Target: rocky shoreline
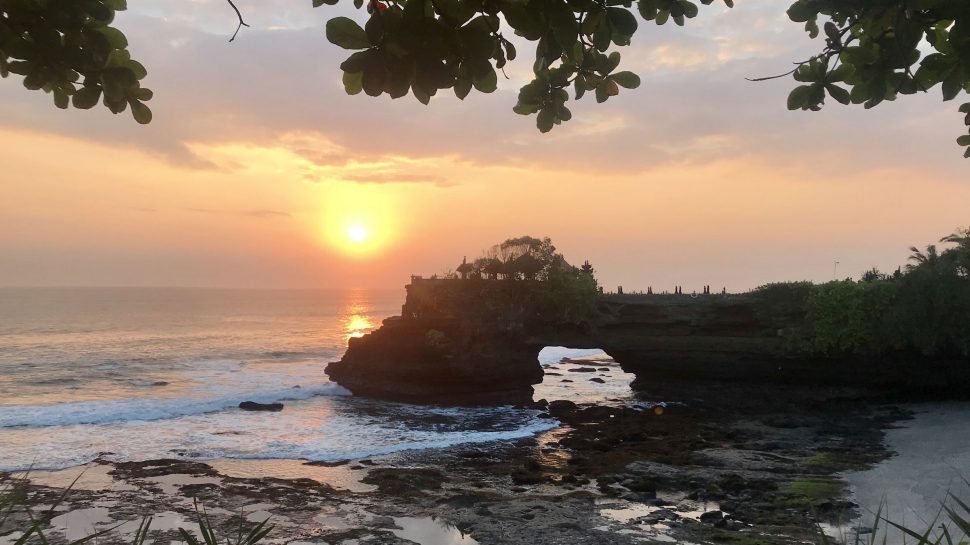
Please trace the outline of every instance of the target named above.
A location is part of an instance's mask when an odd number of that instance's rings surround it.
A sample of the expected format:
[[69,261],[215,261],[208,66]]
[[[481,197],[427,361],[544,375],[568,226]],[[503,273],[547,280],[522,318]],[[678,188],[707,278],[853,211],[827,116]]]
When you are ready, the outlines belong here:
[[[85,529],[81,513],[107,526],[156,514],[156,538],[178,539],[176,527],[193,525],[193,497],[203,503],[216,526],[234,528],[270,517],[276,526],[268,542],[419,544],[615,544],[684,541],[695,543],[801,543],[813,541],[819,522],[845,521],[854,511],[838,473],[866,467],[889,456],[883,442],[884,429],[909,416],[906,411],[859,397],[858,392],[839,389],[669,384],[654,388],[649,397],[673,401],[662,405],[615,403],[550,405],[563,426],[526,440],[401,453],[373,459],[323,464],[290,462],[283,477],[241,473],[224,464],[177,460],[120,463],[96,462],[89,471],[93,484],[74,489],[52,523],[51,542],[57,544]],[[39,472],[28,487],[31,503],[51,505],[63,491]],[[128,543],[124,527],[99,539],[102,544]],[[4,533],[17,523],[16,517],[7,521]]]

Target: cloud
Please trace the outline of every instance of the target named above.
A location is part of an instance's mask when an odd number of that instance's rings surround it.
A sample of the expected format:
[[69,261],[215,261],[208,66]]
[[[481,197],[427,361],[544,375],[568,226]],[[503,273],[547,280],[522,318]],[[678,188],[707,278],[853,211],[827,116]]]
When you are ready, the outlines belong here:
[[441,176],[419,173],[410,174],[406,173],[382,172],[383,173],[361,174],[347,176],[343,179],[359,183],[373,183],[377,184],[396,183],[428,183],[443,187],[453,185],[445,178]]
[[265,219],[282,218],[289,218],[293,216],[289,212],[270,209],[229,210],[224,210],[195,207],[189,207],[185,209],[191,212],[203,214],[218,214],[216,215],[226,214],[235,215],[243,217],[248,217]]
[[[920,161],[956,175],[959,162],[944,157],[960,155],[951,142],[960,120],[936,99],[905,98],[898,104],[885,104],[872,111],[828,105],[822,113],[787,112],[784,99],[794,83],[788,80],[754,84],[743,78],[778,73],[819,47],[798,26],[785,20],[783,7],[769,0],[742,2],[734,9],[707,7],[685,28],[643,24],[631,47],[624,48],[621,69],[633,69],[644,77],[638,90],[624,90],[605,104],[595,104],[591,97],[570,105],[575,117],[546,136],[537,132],[534,118],[512,114],[518,81],[509,81],[491,96],[474,93],[461,102],[445,89],[426,108],[411,97],[394,100],[344,94],[338,66],[347,53],[326,42],[322,28],[326,18],[348,10],[297,8],[281,0],[240,4],[250,24],[233,44],[227,43],[235,18],[220,1],[174,2],[163,10],[147,6],[122,15],[118,21],[130,37],[132,53],[150,68],[146,84],[155,90],[153,123],[146,127],[135,124],[127,113],[114,117],[102,108],[81,112],[55,110],[47,96],[19,88],[12,79],[0,82],[0,115],[4,124],[100,141],[119,148],[133,147],[161,156],[185,169],[244,169],[247,157],[216,157],[206,152],[221,146],[237,145],[285,149],[306,161],[306,179],[341,179],[366,183],[413,183],[450,184],[415,167],[348,173],[353,165],[384,164],[389,156],[426,161],[448,156],[469,167],[500,165],[607,176],[631,176],[669,164],[712,161],[740,155],[755,155],[780,164],[804,164],[806,168],[870,170]],[[918,143],[898,135],[937,124]],[[524,56],[509,73],[517,76],[529,64]]]
[[240,215],[249,217],[262,218],[290,218],[291,214],[287,212],[275,210],[263,209],[253,209],[239,212]]

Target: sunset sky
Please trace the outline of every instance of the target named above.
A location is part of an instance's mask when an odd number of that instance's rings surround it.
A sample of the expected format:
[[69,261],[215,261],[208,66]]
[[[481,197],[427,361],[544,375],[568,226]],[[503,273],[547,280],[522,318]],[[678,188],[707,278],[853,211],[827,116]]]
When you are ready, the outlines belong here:
[[[741,291],[771,280],[831,280],[835,260],[840,278],[875,266],[888,271],[905,262],[909,245],[926,245],[970,221],[970,164],[954,141],[965,130],[955,102],[942,103],[939,92],[883,104],[871,111],[831,103],[819,114],[785,110],[790,79],[753,84],[743,78],[776,74],[819,47],[784,16],[785,1],[739,0],[734,10],[712,4],[684,28],[643,23],[621,65],[644,78],[641,87],[598,105],[590,97],[572,106],[574,120],[542,136],[533,119],[512,113],[516,93],[532,66],[523,52],[493,95],[472,94],[462,103],[448,90],[424,106],[412,98],[345,96],[338,66],[347,54],[326,41],[323,28],[328,17],[353,11],[351,6],[312,9],[309,0],[237,0],[251,27],[229,44],[236,18],[223,0],[132,1],[116,22],[130,39],[132,55],[148,66],[154,121],[146,127],[99,107],[89,111],[55,109],[49,96],[25,90],[15,77],[0,81],[0,286],[49,285],[267,287],[397,287],[413,274],[439,274],[511,235],[550,236],[571,263],[590,259],[606,289],[668,289],[679,283],[688,291],[707,285]],[[367,244],[352,244],[351,230]]]

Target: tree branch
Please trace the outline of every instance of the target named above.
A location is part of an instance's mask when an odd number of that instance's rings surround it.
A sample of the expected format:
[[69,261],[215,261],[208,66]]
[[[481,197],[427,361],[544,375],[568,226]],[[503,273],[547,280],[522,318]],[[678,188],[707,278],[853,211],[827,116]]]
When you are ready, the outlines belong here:
[[238,33],[243,26],[247,27],[251,26],[244,21],[240,11],[236,5],[234,4],[233,0],[227,0],[228,3],[236,13],[238,20],[238,24],[236,29],[229,41],[230,42],[234,41]]

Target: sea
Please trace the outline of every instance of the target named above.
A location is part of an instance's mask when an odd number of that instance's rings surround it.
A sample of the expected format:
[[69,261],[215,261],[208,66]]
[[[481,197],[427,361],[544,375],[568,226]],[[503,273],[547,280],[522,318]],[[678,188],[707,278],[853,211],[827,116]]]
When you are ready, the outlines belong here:
[[[400,313],[404,290],[256,290],[141,288],[0,288],[0,471],[62,469],[96,460],[135,461],[168,458],[201,460],[250,459],[331,461],[362,458],[403,451],[526,438],[558,426],[558,421],[540,418],[538,411],[511,407],[467,408],[391,403],[359,398],[326,378],[325,365],[340,358],[349,340],[380,326],[382,319]],[[549,347],[536,356],[548,367],[565,358],[599,354],[597,349],[575,350]],[[280,402],[286,406],[282,412],[248,412],[237,409],[241,401]],[[615,395],[608,385],[584,384],[589,397]],[[560,378],[546,387],[547,395],[559,395],[569,381]]]

